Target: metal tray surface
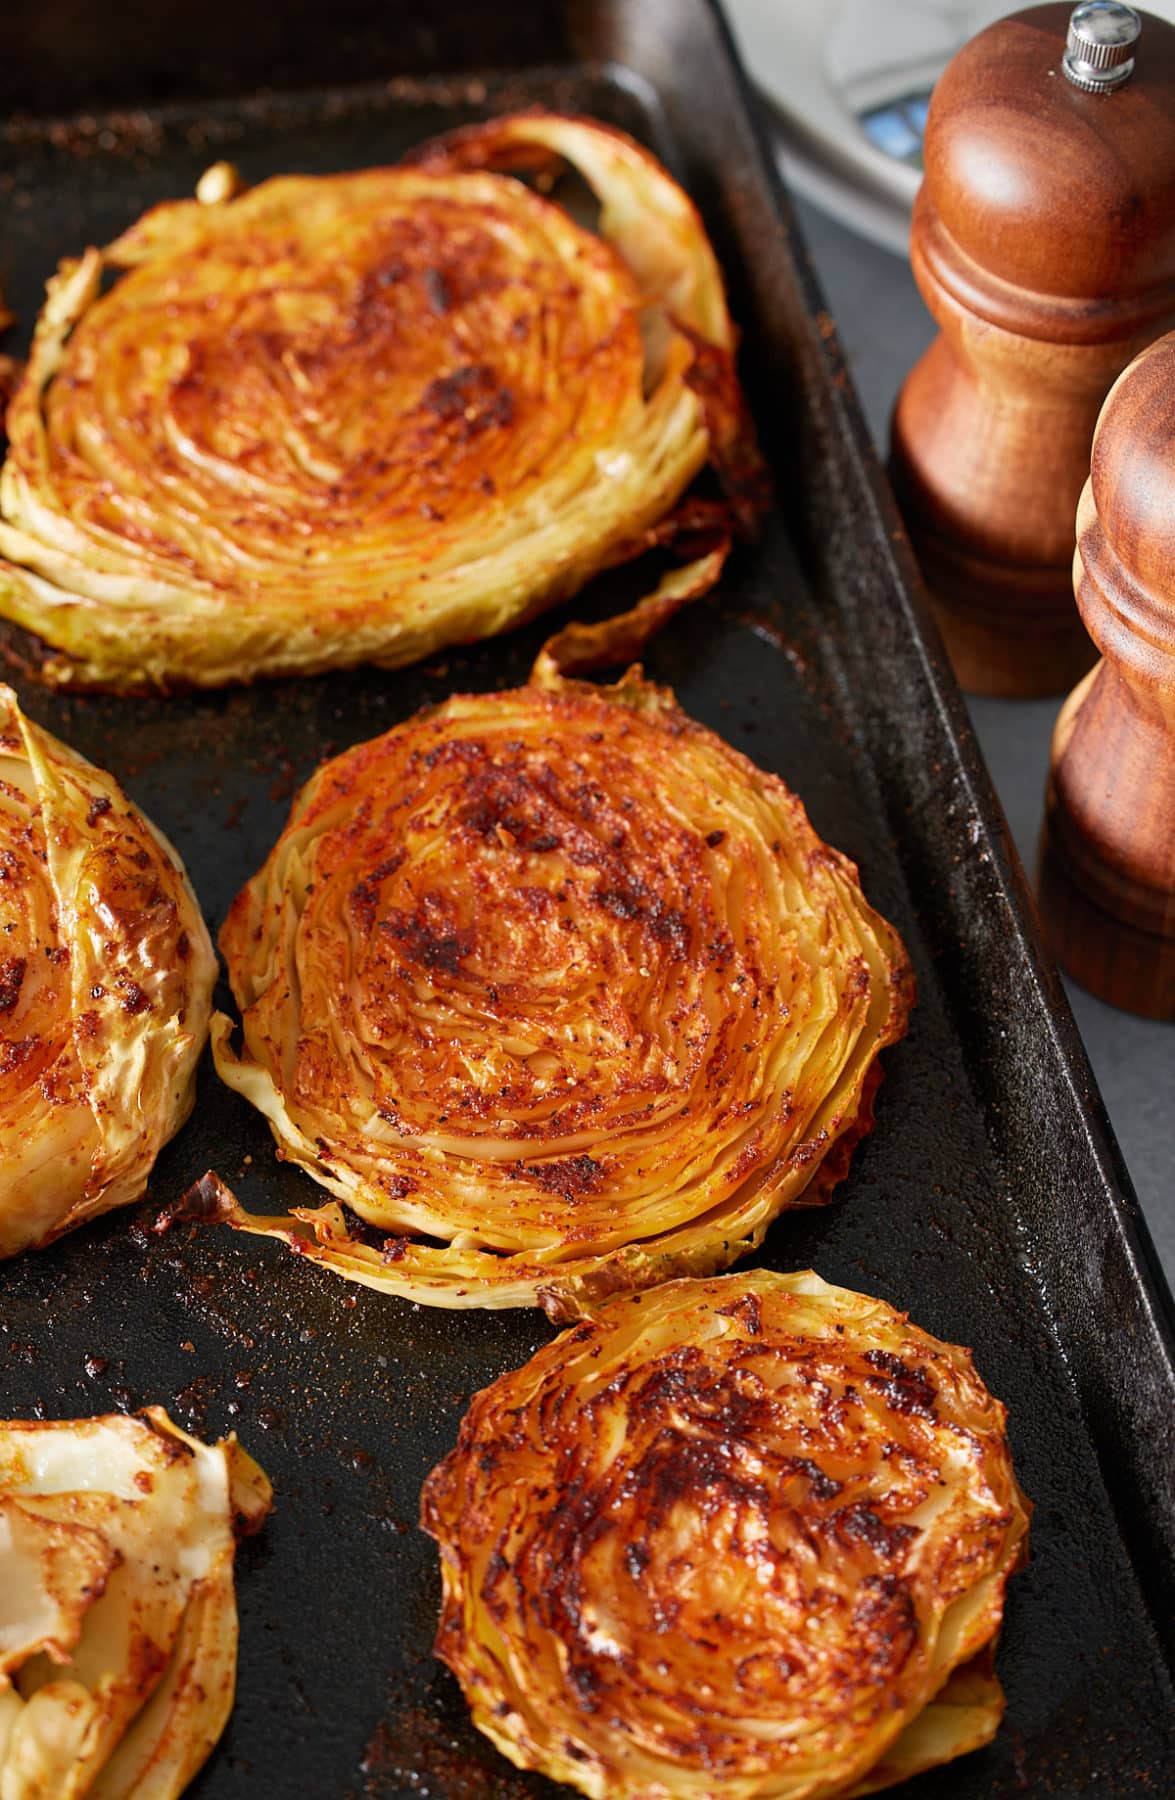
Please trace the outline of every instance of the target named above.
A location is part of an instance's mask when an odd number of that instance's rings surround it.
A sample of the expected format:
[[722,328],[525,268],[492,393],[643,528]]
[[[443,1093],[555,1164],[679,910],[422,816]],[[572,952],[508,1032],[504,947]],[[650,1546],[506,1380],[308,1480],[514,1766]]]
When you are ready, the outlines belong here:
[[[646,658],[687,709],[800,791],[820,832],[859,861],[868,896],[900,926],[916,964],[921,994],[908,1039],[888,1054],[876,1125],[832,1207],[777,1221],[760,1259],[884,1296],[936,1334],[972,1345],[990,1387],[1007,1402],[1018,1472],[1036,1504],[1030,1568],[1013,1582],[999,1663],[1009,1710],[994,1746],[913,1784],[923,1799],[1168,1793],[1175,1759],[1175,1398],[1170,1304],[1057,981],[1041,959],[1026,889],[940,649],[792,219],[766,160],[720,17],[705,0],[605,0],[532,9],[442,8],[424,25],[406,9],[341,0],[328,43],[302,3],[285,9],[286,33],[223,5],[119,9],[78,34],[79,6],[17,0],[0,108],[26,110],[0,129],[0,284],[28,328],[56,257],[110,237],[153,200],[187,192],[208,161],[229,154],[249,177],[384,162],[434,130],[535,100],[600,115],[648,140],[690,186],[714,236],[744,335],[742,370],[776,478],[780,505],[762,544],[734,558],[720,594],[680,614]],[[267,1527],[237,1558],[241,1630],[238,1702],[220,1747],[190,1791],[201,1800],[509,1797],[565,1791],[512,1770],[469,1726],[456,1684],[430,1654],[440,1589],[434,1549],[415,1526],[422,1479],[452,1444],[469,1395],[550,1338],[538,1312],[447,1314],[379,1297],[226,1230],[149,1232],[154,1212],[212,1165],[261,1211],[312,1198],[308,1178],[276,1162],[264,1123],[204,1067],[195,1117],[159,1161],[148,1202],[0,1268],[0,1415],[77,1416],[160,1401],[182,1425],[210,1436],[235,1427],[272,1476],[278,1501]],[[451,691],[520,683],[552,621],[394,675],[370,671],[164,701],[52,697],[22,683],[29,712],[117,775],[181,850],[213,931],[280,831],[293,791],[325,754],[368,737]],[[623,577],[611,576],[578,606],[617,604]],[[89,114],[64,125],[48,118],[85,102]]]

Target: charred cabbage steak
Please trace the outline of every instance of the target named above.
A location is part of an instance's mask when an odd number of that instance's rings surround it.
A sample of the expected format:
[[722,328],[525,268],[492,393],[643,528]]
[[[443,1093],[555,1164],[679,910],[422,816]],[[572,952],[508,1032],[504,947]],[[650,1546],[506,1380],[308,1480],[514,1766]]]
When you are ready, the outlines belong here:
[[530,684],[512,692],[458,696],[322,766],[295,800],[286,832],[232,907],[220,940],[244,1026],[239,1050],[223,1014],[212,1025],[219,1074],[266,1115],[280,1149],[375,1230],[351,1232],[338,1204],[265,1219],[225,1206],[231,1224],[284,1237],[305,1257],[387,1292],[446,1307],[543,1304],[557,1316],[610,1292],[724,1267],[755,1246],[782,1208],[823,1201],[871,1120],[878,1052],[904,1033],[913,982],[899,937],[865,902],[852,864],[817,838],[798,799],[633,672],[612,688],[564,679],[545,653]]
[[477,1725],[513,1763],[568,1783],[597,1800],[843,1800],[882,1789],[988,1742],[1004,1705],[991,1663],[1008,1577],[1025,1557],[1029,1509],[1013,1477],[1002,1408],[976,1376],[969,1352],[934,1339],[882,1303],[803,1274],[754,1273],[672,1282],[646,1295],[617,1297],[474,1398],[454,1450],[427,1481],[421,1519],[440,1546],[444,1601],[436,1649],[458,1677]]
[[141,1197],[157,1154],[186,1118],[193,1104],[196,1064],[207,1036],[216,961],[199,908],[176,853],[112,779],[25,717],[12,690],[0,685],[0,1257],[43,1244],[90,1217]]
[[[0,615],[18,629],[9,647],[45,682],[120,690],[204,686],[372,662],[393,668],[448,644],[493,635],[576,591],[599,570],[681,537],[686,557],[752,525],[763,501],[763,475],[733,370],[734,335],[715,258],[695,207],[652,157],[623,134],[587,120],[534,114],[505,118],[424,147],[413,164],[331,176],[274,178],[243,194],[213,170],[195,199],[156,206],[114,243],[62,264],[49,286],[28,367],[8,413],[10,447],[0,480]],[[510,173],[563,160],[585,177],[601,208],[595,232]],[[678,502],[707,462],[724,492]]]

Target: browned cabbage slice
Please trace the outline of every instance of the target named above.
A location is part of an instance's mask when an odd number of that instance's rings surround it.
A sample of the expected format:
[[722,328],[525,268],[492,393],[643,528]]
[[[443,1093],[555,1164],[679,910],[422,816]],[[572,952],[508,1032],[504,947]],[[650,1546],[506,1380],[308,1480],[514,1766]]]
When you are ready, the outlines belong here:
[[270,1483],[233,1437],[208,1447],[179,1430],[159,1407],[135,1419],[119,1415],[75,1421],[0,1422],[0,1795],[12,1800],[175,1800],[203,1764],[222,1732],[233,1702],[238,1634],[232,1570],[236,1534],[259,1529],[270,1507]]
[[[443,645],[496,633],[579,589],[597,571],[675,537],[680,496],[707,462],[715,465],[727,499],[697,500],[681,523],[696,535],[700,505],[715,543],[755,521],[764,499],[762,470],[733,370],[734,337],[714,256],[696,209],[654,158],[619,132],[586,120],[538,114],[501,120],[426,148],[418,165],[268,181],[243,194],[214,171],[196,199],[156,206],[112,244],[62,264],[48,291],[27,370],[9,410],[10,447],[0,480],[0,614],[33,638],[20,653],[46,682],[123,689],[211,684],[374,661],[392,668]],[[601,201],[597,232],[504,171],[559,158],[575,165]]]
[[643,1295],[616,1297],[474,1398],[453,1451],[426,1482],[421,1521],[440,1546],[444,1601],[435,1651],[457,1674],[477,1725],[513,1763],[571,1784],[597,1800],[830,1800],[871,1793],[988,1742],[998,1727],[1004,1700],[990,1663],[1010,1574],[1026,1557],[1029,1506],[1014,1479],[1002,1408],[977,1377],[969,1352],[934,1339],[881,1302],[802,1274],[753,1273],[671,1282]]
[[12,690],[0,685],[0,1257],[45,1243],[90,1217],[140,1197],[159,1150],[185,1120],[193,1103],[196,1064],[207,1035],[216,960],[199,908],[174,849],[129,800],[111,776],[95,768],[24,715]]
[[870,1121],[878,1052],[904,1032],[913,983],[901,940],[864,900],[853,865],[818,839],[798,799],[633,672],[611,689],[561,679],[547,654],[532,684],[509,693],[458,696],[322,766],[295,801],[285,833],[231,911],[220,940],[243,1021],[243,1048],[233,1050],[230,1020],[217,1014],[211,1029],[218,1072],[267,1116],[282,1156],[297,1163],[376,1230],[374,1242],[351,1230],[339,1205],[263,1219],[227,1204],[231,1224],[283,1237],[305,1256],[381,1290],[444,1306],[543,1304],[558,1315],[609,1291],[724,1267],[756,1245],[782,1208],[824,1201]]

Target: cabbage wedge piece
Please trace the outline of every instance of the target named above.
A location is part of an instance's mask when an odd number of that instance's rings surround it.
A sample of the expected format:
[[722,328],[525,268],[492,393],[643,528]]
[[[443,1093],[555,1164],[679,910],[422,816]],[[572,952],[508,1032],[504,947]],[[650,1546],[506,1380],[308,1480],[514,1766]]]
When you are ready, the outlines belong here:
[[[282,1218],[254,1218],[221,1193],[215,1208],[235,1227],[280,1236],[305,1257],[385,1292],[448,1307],[540,1304],[559,1317],[609,1292],[724,1267],[755,1246],[782,1208],[823,1202],[871,1120],[879,1050],[903,1034],[913,991],[909,965],[897,933],[866,904],[853,865],[821,842],[791,791],[687,716],[635,669],[609,689],[562,678],[556,659],[598,651],[597,628],[573,627],[544,652],[530,685],[512,692],[458,697],[323,765],[296,799],[282,839],[232,907],[220,940],[244,1027],[239,1051],[223,1014],[211,1026],[217,1072],[268,1118],[282,1156],[299,1164],[376,1232],[353,1232],[335,1203]],[[632,619],[605,628],[630,641]]]
[[200,909],[175,852],[114,781],[23,715],[14,691],[0,684],[0,1258],[48,1242],[84,1220],[141,1197],[159,1150],[186,1119],[194,1100],[195,1068],[207,1035],[216,962]]
[[[753,527],[765,499],[764,475],[733,370],[734,337],[718,268],[697,210],[651,155],[620,133],[593,122],[539,114],[501,120],[425,147],[417,164],[323,177],[281,177],[239,194],[230,180],[200,184],[204,198],[158,205],[112,244],[63,263],[49,287],[29,363],[8,413],[10,446],[0,479],[0,616],[21,629],[13,649],[50,684],[129,690],[224,683],[370,662],[398,667],[445,645],[495,634],[576,592],[599,570],[695,529],[701,504],[715,543]],[[600,200],[599,230],[590,230],[509,173],[558,159],[575,167]],[[707,462],[714,466],[726,498],[677,503]]]
[[219,1739],[232,1705],[236,1672],[237,1622],[232,1570],[236,1535],[261,1528],[272,1498],[268,1480],[232,1437],[209,1447],[180,1431],[158,1407],[135,1419],[119,1415],[78,1421],[0,1423],[0,1796],[14,1800],[174,1800],[197,1772]]
[[934,1339],[881,1302],[828,1284],[814,1274],[753,1273],[671,1282],[640,1296],[616,1297],[474,1398],[453,1451],[430,1475],[422,1499],[422,1525],[440,1544],[444,1599],[435,1650],[459,1678],[475,1723],[517,1767],[539,1770],[599,1800],[850,1800],[882,1789],[990,1741],[1004,1709],[992,1662],[1009,1575],[1026,1559],[1030,1505],[1017,1487],[1005,1432],[1005,1410],[977,1377],[969,1352]]

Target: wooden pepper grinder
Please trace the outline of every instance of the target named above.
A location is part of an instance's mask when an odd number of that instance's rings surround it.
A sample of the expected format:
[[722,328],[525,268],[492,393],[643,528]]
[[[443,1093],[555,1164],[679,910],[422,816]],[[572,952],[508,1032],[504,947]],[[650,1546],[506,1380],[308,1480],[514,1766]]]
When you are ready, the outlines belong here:
[[934,90],[925,136],[925,179],[914,209],[910,252],[916,280],[942,332],[905,380],[893,420],[891,467],[898,498],[960,681],[973,691],[1006,695],[1063,693],[1095,656],[1073,608],[1070,569],[1074,510],[1089,467],[1089,449],[1098,409],[1114,379],[1136,353],[1175,322],[1175,27],[1110,0],[1088,0],[1086,5],[1039,5],[988,27],[956,55]]
[[1103,656],[1062,707],[1054,734],[1039,880],[1041,912],[1057,959],[1086,987],[1113,1004],[1150,1017],[1175,1019],[1175,336],[1173,332],[1144,351],[1118,379],[1103,407],[1094,437],[1091,474],[1078,507],[1074,587],[1080,614]]

